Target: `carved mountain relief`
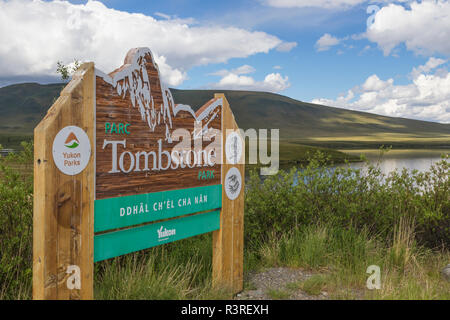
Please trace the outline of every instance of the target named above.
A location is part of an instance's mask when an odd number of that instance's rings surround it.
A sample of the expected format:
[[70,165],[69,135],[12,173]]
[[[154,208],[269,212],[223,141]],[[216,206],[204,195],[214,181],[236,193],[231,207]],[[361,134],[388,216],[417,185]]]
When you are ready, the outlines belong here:
[[[175,105],[170,90],[161,82],[158,68],[149,49],[145,48],[137,48],[129,51],[122,66],[109,74],[96,70],[96,198],[98,199],[210,185],[220,184],[221,166],[216,163],[212,166],[205,166],[206,162],[194,165],[194,154],[190,154],[190,163],[183,168],[180,163],[177,167],[174,159],[169,165],[167,154],[184,139],[180,136],[179,141],[173,140],[173,135],[177,133],[177,129],[186,129],[191,139],[190,147],[185,145],[184,151],[199,146],[204,150],[216,139],[220,143],[219,137],[211,136],[215,129],[220,130],[222,117],[222,99],[212,99],[196,112],[188,105]],[[213,178],[210,174],[207,179],[200,178],[201,171],[214,171]],[[157,163],[155,168],[152,151],[156,155]],[[201,138],[208,135],[211,142]],[[150,154],[146,162],[144,152]],[[116,147],[116,157],[112,151]]]

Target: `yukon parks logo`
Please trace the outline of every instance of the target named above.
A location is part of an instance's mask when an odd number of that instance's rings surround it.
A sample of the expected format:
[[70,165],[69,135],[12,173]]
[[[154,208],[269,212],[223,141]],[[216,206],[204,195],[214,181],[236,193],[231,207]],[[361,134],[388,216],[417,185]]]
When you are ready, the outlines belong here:
[[68,126],[59,131],[54,140],[53,145],[53,157],[55,164],[61,172],[67,175],[75,175],[83,171],[89,162],[91,151],[89,138],[85,132],[81,128],[74,126]]
[[73,132],[70,132],[70,133],[67,138],[65,142],[65,146],[68,148],[73,149],[78,147],[80,143],[76,136]]

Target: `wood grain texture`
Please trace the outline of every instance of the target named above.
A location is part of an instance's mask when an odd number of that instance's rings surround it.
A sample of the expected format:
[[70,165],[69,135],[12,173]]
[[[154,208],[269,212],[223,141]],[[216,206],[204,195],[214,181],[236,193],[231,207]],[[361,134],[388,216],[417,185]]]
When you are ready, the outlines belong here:
[[[233,167],[237,168],[241,174],[242,180],[242,185],[240,194],[234,201],[228,198],[224,189],[222,191],[221,229],[213,233],[213,285],[217,287],[222,287],[228,289],[233,293],[237,293],[243,290],[243,251],[244,211],[245,166],[242,160],[237,164],[227,164],[225,152],[223,152],[222,179],[222,184],[225,189],[225,177],[229,169]],[[229,105],[224,94],[215,94],[215,98],[221,98],[224,100],[223,107],[223,122],[222,127],[224,128],[223,141],[223,147],[228,134],[239,129]],[[244,153],[241,159],[245,159]],[[245,150],[244,144],[242,149]],[[244,142],[241,135],[241,140]]]
[[[95,173],[92,154],[87,167],[79,175],[70,176],[63,174],[56,166],[53,160],[52,149],[54,138],[59,131],[66,126],[73,125],[80,127],[88,134],[92,147],[94,142],[94,63],[87,63],[82,65],[43,119],[35,129],[34,142],[34,200],[33,223],[33,299],[93,299],[93,224],[94,194],[88,190],[93,190]],[[69,276],[66,269],[71,265],[78,265],[81,270],[81,290],[75,289],[69,290],[67,286],[67,280]]]
[[[195,120],[191,113],[184,110],[174,113],[174,106],[170,105],[170,114],[163,113],[163,95],[170,94],[162,90],[157,68],[149,54],[144,57],[146,71],[149,79],[151,96],[155,110],[163,115],[159,117],[153,130],[149,127],[148,120],[143,118],[137,105],[133,106],[130,90],[119,95],[117,88],[107,82],[100,76],[96,75],[96,199],[100,199],[155,192],[178,189],[220,184],[221,170],[220,164],[210,167],[181,168],[164,170],[155,170],[125,173],[109,173],[112,169],[112,145],[103,148],[104,140],[121,141],[126,140],[126,148],[118,145],[118,155],[125,151],[130,151],[134,156],[138,152],[147,152],[154,151],[158,156],[158,139],[162,142],[162,149],[170,153],[173,147],[179,143],[178,141],[166,141],[166,131],[167,115],[170,119],[170,133],[178,129],[185,129],[192,133],[194,130]],[[130,124],[128,128],[131,134],[106,132],[105,127],[106,123],[125,124]],[[131,50],[125,60],[125,65],[109,74],[113,76],[129,67],[136,50]],[[209,124],[210,128],[221,130],[221,107],[218,112]],[[204,180],[199,180],[198,175],[200,170],[214,170],[214,179]],[[124,159],[124,168],[129,168],[132,160],[128,154]],[[204,124],[209,122],[214,114],[212,113],[200,122]],[[196,113],[198,117],[213,100],[214,98]],[[209,145],[212,141],[201,141],[200,144],[203,149]],[[139,85],[145,86],[144,77],[140,73]],[[145,165],[142,156],[139,162],[141,170]],[[163,167],[168,164],[164,155],[161,162]],[[153,156],[149,162],[149,168],[153,168]],[[192,138],[190,148],[194,149],[195,142]],[[121,88],[129,83],[119,82]]]

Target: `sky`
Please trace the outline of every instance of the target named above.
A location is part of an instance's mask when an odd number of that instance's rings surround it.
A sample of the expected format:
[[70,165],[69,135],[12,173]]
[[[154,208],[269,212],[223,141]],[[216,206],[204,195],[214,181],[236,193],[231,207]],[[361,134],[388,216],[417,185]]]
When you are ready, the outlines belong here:
[[75,60],[95,62],[97,68],[108,73],[121,66],[128,50],[135,47],[150,47],[159,66],[163,79],[170,87],[184,89],[227,89],[265,91],[277,93],[303,101],[397,117],[401,117],[445,123],[450,123],[450,2],[446,0],[384,0],[377,1],[355,0],[245,0],[214,1],[188,0],[143,1],[131,0],[78,1],[0,0],[0,86],[23,82],[51,83],[60,81],[55,69],[58,61],[69,64]]

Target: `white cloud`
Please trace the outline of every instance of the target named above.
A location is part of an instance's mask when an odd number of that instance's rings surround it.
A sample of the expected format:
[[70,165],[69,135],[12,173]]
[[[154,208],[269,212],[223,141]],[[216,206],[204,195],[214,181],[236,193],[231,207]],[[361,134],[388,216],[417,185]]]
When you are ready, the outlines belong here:
[[256,71],[252,66],[245,65],[236,69],[230,70],[221,70],[213,74],[222,77],[219,82],[211,84],[210,86],[217,89],[240,90],[258,91],[279,92],[288,88],[290,84],[287,76],[283,77],[280,73],[271,73],[265,76],[264,81],[257,81],[252,77],[245,75]]
[[369,45],[366,45],[358,54],[358,55],[362,55],[372,49],[373,48]]
[[274,7],[283,8],[294,8],[315,7],[329,9],[346,9],[362,3],[367,2],[367,0],[313,0],[315,1],[307,0],[264,0],[263,2],[267,5]]
[[380,80],[377,75],[371,75],[365,82],[362,86],[362,89],[366,92],[380,91],[385,89],[389,86],[393,84],[393,80],[391,79],[384,81]]
[[171,19],[171,16],[160,12],[155,12],[154,15],[162,18],[167,20]]
[[193,19],[180,19],[165,15],[162,21],[143,14],[136,14],[110,9],[98,1],[89,1],[84,5],[74,5],[64,1],[40,1],[14,0],[10,1],[0,0],[0,39],[3,45],[0,46],[0,77],[31,75],[55,75],[56,62],[60,60],[67,63],[75,58],[84,61],[94,61],[101,70],[109,72],[122,64],[126,53],[130,48],[144,46],[152,49],[165,81],[172,85],[180,85],[187,77],[186,71],[194,66],[225,62],[232,58],[244,58],[257,53],[265,53],[284,44],[280,39],[264,32],[250,31],[233,27],[191,25]]
[[413,68],[413,70],[411,73],[412,78],[417,78],[422,73],[427,73],[444,64],[448,61],[441,59],[433,57],[430,57],[428,61],[427,61],[425,65],[418,66],[417,68]]
[[444,0],[423,0],[421,3],[415,2],[410,3],[410,8],[397,4],[390,4],[382,8],[376,13],[374,23],[367,29],[366,36],[369,40],[376,43],[383,51],[385,55],[389,55],[395,47],[404,43],[408,50],[411,50],[418,54],[430,55],[437,53],[446,55],[450,55],[450,17],[450,1]]
[[326,33],[318,40],[317,41],[315,45],[318,52],[319,51],[325,51],[329,50],[332,46],[338,45],[341,41],[341,40],[327,33]]
[[208,74],[211,75],[212,75],[224,77],[230,74],[237,74],[235,75],[247,74],[252,73],[256,71],[256,69],[249,65],[243,65],[235,69],[229,70],[224,69]]
[[280,52],[288,52],[290,51],[297,46],[297,42],[284,42],[282,43],[276,47],[276,50]]
[[283,68],[282,67],[278,65],[274,65],[276,66],[273,66],[273,69],[279,70]]
[[159,56],[155,55],[154,57],[157,63],[162,77],[164,82],[170,85],[175,86],[180,85],[183,81],[187,79],[187,73],[181,69],[174,68],[167,64],[166,60],[167,60],[165,56]]
[[444,63],[438,59],[430,58],[426,64],[413,69],[415,71],[415,75],[411,83],[404,85],[396,85],[393,79],[382,80],[375,74],[371,76],[361,85],[351,89],[334,100],[330,99],[314,99],[312,102],[314,103],[390,116],[450,123],[450,73],[445,69],[441,69],[432,74],[428,73]]
[[233,70],[233,73],[240,74],[247,74],[252,73],[256,71],[256,69],[251,66],[247,65],[243,65],[243,66],[237,68]]

